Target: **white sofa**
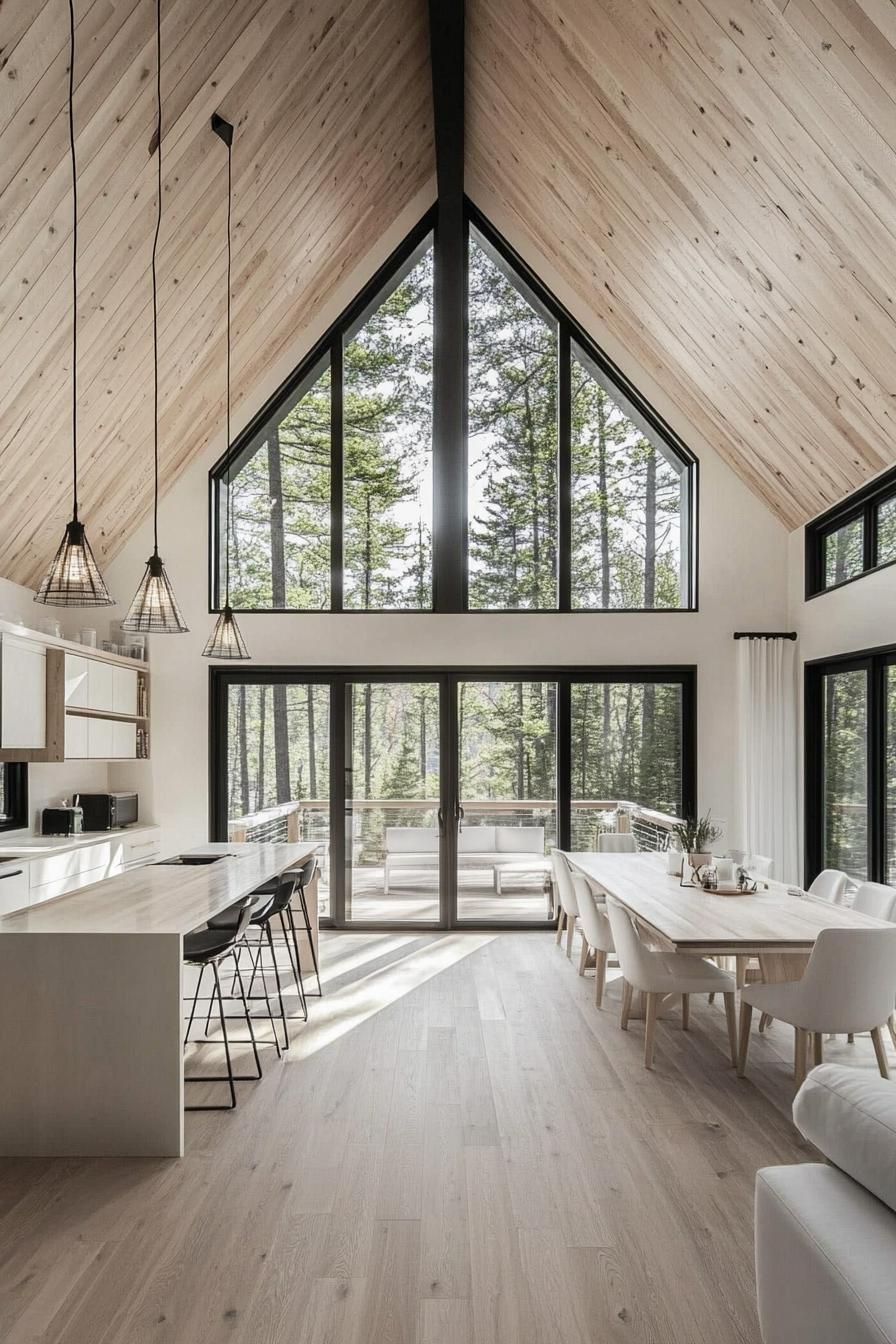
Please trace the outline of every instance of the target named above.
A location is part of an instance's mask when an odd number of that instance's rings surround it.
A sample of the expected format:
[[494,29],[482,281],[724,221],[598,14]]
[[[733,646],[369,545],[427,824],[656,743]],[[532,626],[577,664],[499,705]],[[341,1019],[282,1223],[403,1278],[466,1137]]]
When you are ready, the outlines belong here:
[[795,1098],[792,1115],[799,1130],[826,1157],[831,1165],[812,1163],[763,1169],[757,1173],[755,1196],[755,1240],[758,1310],[764,1344],[895,1344],[896,1335],[896,1083],[865,1070],[827,1064],[812,1070]]
[[[502,872],[506,875],[508,871],[546,873],[550,867],[544,849],[544,826],[463,825],[458,835],[458,867],[491,869],[495,893],[502,894]],[[419,869],[437,865],[439,861],[439,833],[437,828],[413,827],[386,827],[385,832],[384,893],[388,895],[392,876],[399,869]]]

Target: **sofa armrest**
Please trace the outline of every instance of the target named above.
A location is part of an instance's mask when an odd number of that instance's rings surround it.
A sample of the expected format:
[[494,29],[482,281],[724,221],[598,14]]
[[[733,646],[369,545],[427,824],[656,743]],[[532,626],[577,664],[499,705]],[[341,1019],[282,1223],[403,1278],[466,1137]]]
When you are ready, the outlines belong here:
[[798,1092],[793,1104],[793,1120],[801,1133],[833,1163],[873,1194],[891,1209],[896,1211],[896,1083],[861,1070],[827,1063],[813,1069]]

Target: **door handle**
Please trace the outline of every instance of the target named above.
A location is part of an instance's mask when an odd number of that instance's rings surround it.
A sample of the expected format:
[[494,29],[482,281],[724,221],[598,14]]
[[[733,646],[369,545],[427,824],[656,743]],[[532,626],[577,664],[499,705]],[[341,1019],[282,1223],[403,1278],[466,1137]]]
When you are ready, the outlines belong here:
[[21,875],[23,870],[16,870],[11,872],[0,874],[0,880],[3,880],[7,878],[10,878]]
[[459,802],[456,807],[455,817],[459,834],[462,830],[465,817],[465,812],[463,807]]
[[440,806],[437,811],[437,817],[440,834],[444,834],[445,830],[445,820],[443,810]]

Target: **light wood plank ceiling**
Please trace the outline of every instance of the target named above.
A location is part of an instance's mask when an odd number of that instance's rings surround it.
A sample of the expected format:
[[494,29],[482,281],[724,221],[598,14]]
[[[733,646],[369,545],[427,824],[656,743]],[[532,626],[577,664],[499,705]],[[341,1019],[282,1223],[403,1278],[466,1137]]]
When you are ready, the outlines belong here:
[[789,526],[796,526],[895,461],[896,126],[896,7],[887,0],[468,0],[468,190],[483,210],[512,222],[513,240],[524,254],[541,254],[660,386],[677,411],[677,428],[694,425]]
[[[692,424],[787,524],[794,527],[894,461],[894,241],[896,194],[896,10],[889,0],[467,0],[467,190],[481,208],[511,225],[511,239],[534,264],[544,256],[572,291],[663,390],[685,439]],[[170,485],[222,423],[225,207],[222,162],[207,125],[215,108],[235,122],[234,399],[253,411],[266,370],[297,347],[315,312],[428,181],[434,170],[425,0],[163,0],[166,200],[160,260],[163,479]],[[66,134],[67,18],[64,0],[6,0],[0,17],[0,574],[29,584],[37,581],[68,513],[70,184]],[[149,258],[154,209],[153,128],[154,8],[150,0],[80,0],[77,112],[81,208],[81,496],[94,548],[108,558],[145,514],[151,499],[151,352]]]
[[[223,424],[226,186],[223,150],[208,128],[215,109],[234,122],[234,400],[252,399],[266,370],[290,349],[338,280],[356,267],[434,173],[426,8],[416,0],[163,0],[164,216],[160,248],[161,442],[163,476],[168,486]],[[113,555],[150,506],[152,401],[150,253],[155,207],[155,165],[148,152],[154,125],[155,7],[153,0],[77,0],[76,107],[80,211],[79,378],[82,512],[97,556]],[[35,584],[62,532],[69,511],[71,194],[67,131],[68,10],[64,0],[5,0],[0,12],[0,575]]]

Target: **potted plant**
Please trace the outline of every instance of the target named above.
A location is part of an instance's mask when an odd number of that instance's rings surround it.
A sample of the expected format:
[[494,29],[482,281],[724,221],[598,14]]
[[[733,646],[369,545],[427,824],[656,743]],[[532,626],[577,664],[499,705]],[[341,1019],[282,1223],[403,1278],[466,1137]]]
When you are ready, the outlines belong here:
[[703,817],[686,819],[672,827],[672,834],[679,847],[686,855],[691,869],[696,873],[712,861],[712,845],[721,835],[721,829],[712,822],[711,813],[707,812]]

